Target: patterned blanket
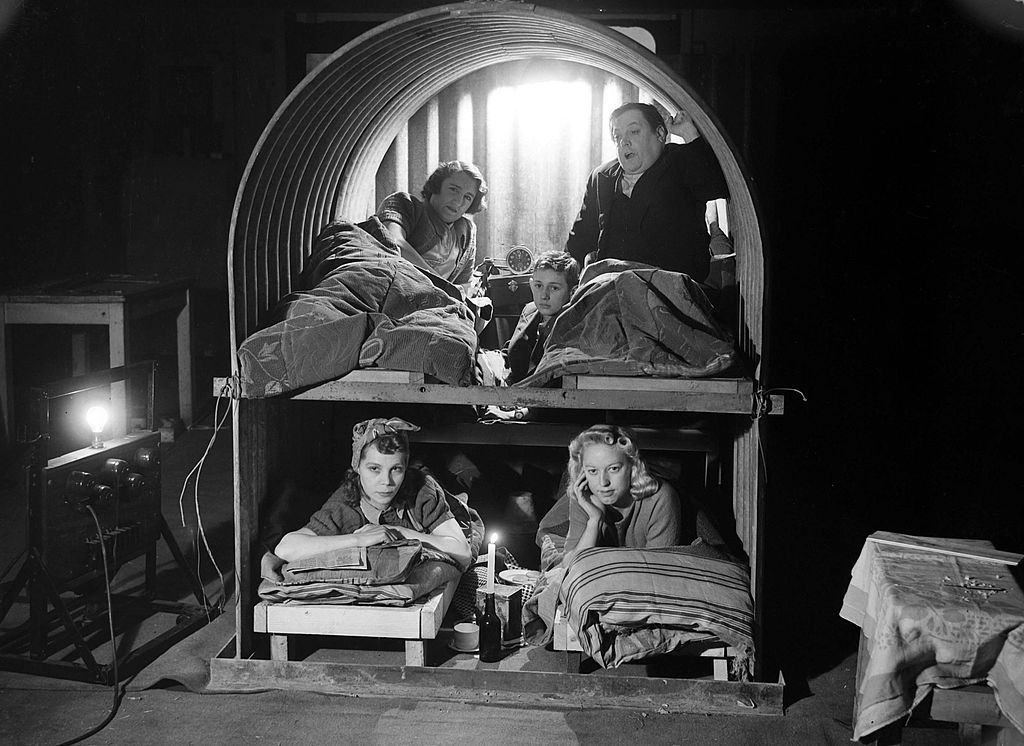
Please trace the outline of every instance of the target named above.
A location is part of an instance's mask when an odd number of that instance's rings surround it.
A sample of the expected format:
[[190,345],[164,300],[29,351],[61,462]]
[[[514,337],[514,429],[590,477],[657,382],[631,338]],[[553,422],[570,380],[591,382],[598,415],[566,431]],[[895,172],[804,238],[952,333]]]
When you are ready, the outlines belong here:
[[[861,739],[908,715],[936,687],[948,689],[987,681],[1004,715],[1024,734],[1024,594],[1005,565],[930,551],[866,542],[852,572],[840,616],[862,628],[862,650],[858,657],[857,688],[855,699],[854,739]],[[991,542],[981,540],[927,539],[930,543],[944,542],[949,549],[992,549]]]
[[426,373],[452,385],[467,386],[473,382],[474,356],[477,341],[473,315],[456,287],[402,259],[398,247],[384,235],[376,218],[359,225],[343,222],[329,224],[318,237],[307,267],[296,285],[301,289],[282,298],[275,312],[275,323],[249,336],[238,348],[242,396],[256,398],[270,396],[336,379],[357,368],[375,367]]

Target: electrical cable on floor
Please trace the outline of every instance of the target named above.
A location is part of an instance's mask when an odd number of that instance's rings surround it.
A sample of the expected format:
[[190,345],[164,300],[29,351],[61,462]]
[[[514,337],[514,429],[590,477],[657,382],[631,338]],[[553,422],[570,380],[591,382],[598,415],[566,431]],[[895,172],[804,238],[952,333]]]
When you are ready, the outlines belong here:
[[119,708],[124,695],[124,689],[120,687],[111,591],[111,582],[102,528],[97,515],[91,505],[85,504],[96,525],[104,572],[105,588],[108,612],[108,620],[111,650],[113,679],[112,683],[113,701],[108,715],[101,723],[85,733],[70,740],[62,742],[59,746],[70,746],[93,736],[107,726],[114,718]]
[[210,440],[204,452],[196,464],[185,477],[179,497],[179,511],[183,528],[187,526],[184,514],[183,500],[190,479],[194,476],[194,503],[197,521],[198,535],[196,544],[197,576],[201,578],[199,571],[201,556],[198,546],[198,538],[200,538],[220,580],[221,596],[218,607],[222,609],[226,606],[227,600],[226,584],[223,573],[216,561],[207,539],[202,521],[199,499],[199,482],[203,466],[216,440],[217,435],[231,411],[228,407],[218,420],[220,402],[222,398],[226,398],[230,391],[229,386],[224,385],[216,399],[213,418],[215,423]]

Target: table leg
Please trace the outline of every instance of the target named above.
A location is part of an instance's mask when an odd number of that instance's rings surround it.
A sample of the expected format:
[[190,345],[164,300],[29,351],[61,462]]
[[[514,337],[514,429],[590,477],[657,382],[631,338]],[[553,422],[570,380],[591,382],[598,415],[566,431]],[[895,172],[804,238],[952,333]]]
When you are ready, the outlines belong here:
[[190,291],[187,287],[184,292],[184,304],[177,317],[177,355],[178,369],[179,413],[185,426],[190,427],[193,423],[194,414],[193,371],[192,319],[190,299]]
[[[128,328],[125,322],[124,303],[109,303],[106,308],[108,323],[108,330],[110,365],[111,369],[126,365],[126,352],[129,346],[128,333]],[[125,380],[111,383],[110,398],[110,425],[111,437],[123,437],[127,431],[126,425],[128,418]]]

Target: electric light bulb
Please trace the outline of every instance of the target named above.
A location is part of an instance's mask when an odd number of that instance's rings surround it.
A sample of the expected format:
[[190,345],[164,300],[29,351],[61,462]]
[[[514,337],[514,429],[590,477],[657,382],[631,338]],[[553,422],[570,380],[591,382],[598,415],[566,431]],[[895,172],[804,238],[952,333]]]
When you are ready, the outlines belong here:
[[108,413],[105,407],[97,406],[93,406],[88,409],[86,413],[86,420],[91,431],[97,434],[102,432],[106,425],[108,420]]
[[88,409],[86,413],[86,420],[90,429],[93,434],[92,448],[103,448],[103,443],[101,434],[108,421],[108,412],[106,408],[99,406],[93,406]]

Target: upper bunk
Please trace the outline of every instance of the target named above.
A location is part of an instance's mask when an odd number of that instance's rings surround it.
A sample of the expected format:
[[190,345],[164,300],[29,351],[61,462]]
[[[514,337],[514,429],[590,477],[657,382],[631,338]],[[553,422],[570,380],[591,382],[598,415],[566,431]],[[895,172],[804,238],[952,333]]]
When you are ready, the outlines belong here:
[[[735,340],[750,369],[747,374],[725,378],[665,379],[567,375],[559,388],[457,387],[393,376],[387,371],[368,371],[281,396],[294,399],[631,410],[680,411],[754,415],[781,411],[782,398],[766,396],[759,389],[766,365],[765,248],[752,188],[735,149],[718,120],[674,70],[634,40],[603,25],[548,8],[513,2],[470,2],[427,9],[386,22],[350,42],[322,62],[290,94],[269,122],[247,164],[235,201],[229,233],[229,285],[232,349],[265,324],[276,303],[293,289],[322,227],[335,219],[361,220],[373,207],[373,197],[380,184],[380,170],[423,107],[461,79],[505,62],[537,60],[581,64],[618,77],[668,111],[688,111],[719,161],[729,189],[729,226],[736,253],[737,298]],[[218,381],[215,388],[242,396],[230,381]],[[239,360],[232,358],[233,379],[239,375]]]

